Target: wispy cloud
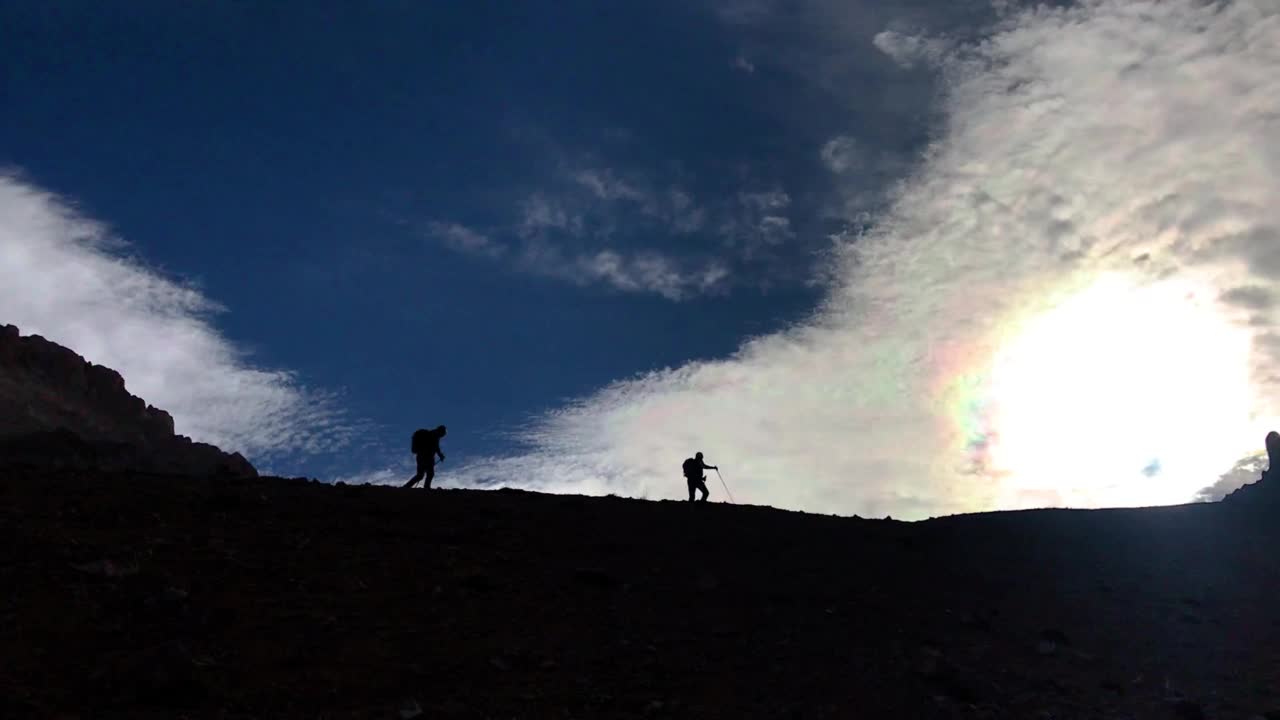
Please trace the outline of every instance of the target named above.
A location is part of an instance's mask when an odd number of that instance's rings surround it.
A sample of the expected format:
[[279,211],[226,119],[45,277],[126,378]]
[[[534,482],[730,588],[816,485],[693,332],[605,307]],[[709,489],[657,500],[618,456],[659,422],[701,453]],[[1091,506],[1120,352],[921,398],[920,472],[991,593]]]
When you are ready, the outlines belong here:
[[[1049,504],[1090,505],[1185,501],[1261,444],[1280,381],[1280,344],[1272,298],[1280,282],[1280,147],[1275,141],[1280,110],[1280,8],[1268,0],[1208,4],[1189,0],[1098,0],[1079,7],[1012,12],[983,42],[959,44],[939,62],[947,84],[937,141],[871,230],[849,239],[832,259],[835,284],[813,320],[785,332],[748,341],[734,356],[624,380],[546,416],[523,435],[529,454],[460,473],[459,480],[515,482],[544,489],[680,497],[679,462],[697,449],[722,466],[738,500],[813,510],[910,517],[969,510]],[[758,19],[768,3],[738,4],[734,16]],[[880,43],[903,55],[903,38],[890,36]]]
[[858,142],[853,138],[844,135],[833,138],[823,145],[821,152],[821,157],[824,164],[828,169],[837,174],[844,173],[857,167],[863,158]]
[[455,250],[466,253],[496,258],[503,256],[506,251],[506,247],[493,241],[486,235],[464,226],[456,223],[447,223],[433,222],[428,225],[428,232],[447,246]]
[[720,233],[747,258],[752,258],[793,239],[795,235],[788,212],[791,201],[789,194],[780,189],[738,193],[737,205],[720,226]]
[[678,301],[715,290],[728,274],[728,269],[713,260],[701,267],[692,267],[656,253],[637,252],[626,253],[610,250],[579,252],[568,252],[555,245],[539,242],[530,242],[524,248],[519,263],[526,271],[583,286],[604,284],[622,292],[655,294],[672,301]]
[[[634,235],[640,231],[682,236],[699,231],[705,224],[706,212],[688,191],[675,184],[661,185],[602,166],[570,168],[562,172],[559,183],[528,193],[515,209],[511,223],[483,230],[452,222],[428,222],[428,236],[451,249],[508,263],[514,269],[583,286],[603,285],[622,292],[652,294],[674,301],[722,291],[730,272],[727,264],[715,258],[690,254],[677,255],[638,243]],[[789,232],[789,228],[774,227],[772,233]]]
[[598,199],[606,201],[628,200],[647,204],[651,201],[647,193],[642,191],[624,179],[617,177],[613,171],[607,168],[597,169],[588,168],[571,173],[573,180],[583,187],[589,190],[592,195]]
[[520,206],[520,216],[516,229],[517,234],[525,238],[537,236],[549,230],[565,232],[575,236],[581,236],[585,231],[586,224],[580,209],[566,207],[563,201],[540,192],[536,192],[529,195]]
[[40,334],[85,356],[90,361],[114,368],[125,376],[129,391],[172,413],[178,432],[260,460],[282,453],[331,451],[345,446],[357,428],[338,408],[333,395],[305,387],[291,372],[258,368],[209,321],[222,308],[193,285],[164,276],[131,253],[132,248],[100,224],[78,213],[68,202],[11,174],[0,175],[0,321],[17,325],[25,334]]
[[954,46],[950,39],[908,34],[891,30],[886,30],[875,34],[873,41],[874,46],[884,53],[905,69],[911,69],[918,65],[926,65],[937,64],[943,61]]

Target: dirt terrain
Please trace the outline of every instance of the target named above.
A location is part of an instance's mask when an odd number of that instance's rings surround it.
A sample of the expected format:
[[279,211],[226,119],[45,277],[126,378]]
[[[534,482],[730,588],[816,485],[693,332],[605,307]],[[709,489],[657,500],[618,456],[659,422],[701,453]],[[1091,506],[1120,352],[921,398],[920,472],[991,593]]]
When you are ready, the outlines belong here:
[[268,478],[221,480],[79,471],[4,470],[0,480],[0,718],[1020,718],[1280,718],[1280,521],[1260,504],[1229,503],[1136,510],[999,512],[914,523],[821,516],[754,507],[543,495],[514,491],[406,490]]

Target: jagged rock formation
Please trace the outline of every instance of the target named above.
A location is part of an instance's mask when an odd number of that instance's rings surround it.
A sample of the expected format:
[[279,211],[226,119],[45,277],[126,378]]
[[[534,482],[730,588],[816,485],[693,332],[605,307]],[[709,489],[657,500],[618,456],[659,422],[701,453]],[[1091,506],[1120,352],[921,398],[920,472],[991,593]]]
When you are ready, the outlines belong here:
[[22,336],[16,326],[0,326],[0,465],[32,465],[46,467],[89,467],[118,470],[124,469],[187,475],[220,475],[256,477],[256,469],[239,453],[228,454],[216,447],[175,434],[172,415],[127,392],[123,377],[112,369],[89,362],[71,350],[37,335]]
[[1261,478],[1255,482],[1244,485],[1229,493],[1223,498],[1222,502],[1238,505],[1246,504],[1253,505],[1269,505],[1280,503],[1280,477],[1272,478],[1269,470],[1263,472]]

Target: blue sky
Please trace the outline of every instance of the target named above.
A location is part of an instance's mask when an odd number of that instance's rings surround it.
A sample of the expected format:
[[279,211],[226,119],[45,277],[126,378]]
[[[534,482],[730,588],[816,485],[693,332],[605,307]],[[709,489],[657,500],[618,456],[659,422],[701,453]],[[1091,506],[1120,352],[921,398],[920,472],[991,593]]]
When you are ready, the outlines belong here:
[[[4,11],[7,114],[0,128],[0,161],[106,222],[148,262],[201,288],[228,308],[217,325],[264,366],[293,368],[310,384],[344,390],[346,411],[381,424],[393,440],[419,424],[452,423],[457,453],[501,451],[502,429],[617,378],[731,352],[744,337],[773,331],[809,312],[820,295],[809,279],[814,257],[847,222],[822,212],[831,199],[820,147],[857,124],[873,146],[909,150],[925,136],[920,117],[871,106],[851,110],[785,69],[751,61],[748,40],[709,5],[570,3],[380,3],[355,11],[348,3],[135,5],[8,3]],[[576,265],[573,258],[603,251],[661,258],[677,273],[697,274],[713,264],[726,274],[714,286],[665,297],[658,278],[628,288]],[[458,225],[513,248],[530,237],[563,254],[526,264],[455,249],[439,231]],[[539,206],[582,228],[522,228]],[[880,73],[896,70],[888,58],[871,56]],[[320,471],[313,460],[296,471]]]
[[[1236,201],[1195,195],[1227,171],[1196,166],[1179,150],[1197,142],[1236,142],[1246,155],[1274,129],[1255,115],[1166,123],[1204,90],[1149,46],[1119,41],[1111,29],[1145,21],[1175,36],[1198,23],[1225,38],[1202,56],[1242,74],[1223,106],[1260,95],[1274,13],[1255,1],[1206,19],[1194,3],[1102,3],[1035,10],[1016,3],[727,0],[721,2],[377,3],[0,3],[0,160],[9,193],[0,204],[12,247],[77,273],[26,268],[0,301],[1,319],[45,334],[124,372],[133,390],[175,413],[181,431],[243,450],[272,472],[389,481],[404,472],[410,430],[447,422],[454,484],[522,483],[548,489],[664,496],[672,493],[646,456],[684,456],[699,448],[736,457],[747,498],[796,508],[917,513],[1105,497],[1098,490],[1038,488],[1006,494],[1008,468],[952,473],[999,433],[949,412],[957,377],[982,388],[991,367],[990,334],[1085,278],[1097,278],[1161,230],[1109,246],[1089,223],[1120,213],[1136,226],[1153,220],[1094,191],[1141,182],[1095,160],[1144,150],[1149,165],[1189,184],[1168,189],[1210,215]],[[1271,216],[1259,210],[1236,213],[1265,246]],[[1270,278],[1266,253],[1240,246],[1249,272]],[[1262,280],[1217,275],[1207,282],[1224,293]],[[926,368],[941,342],[965,360]],[[1167,248],[1173,267],[1189,267],[1186,239]],[[811,478],[784,492],[769,490],[779,473]],[[1210,465],[1228,471],[1241,453],[1222,449]],[[838,446],[849,461],[816,463]],[[1261,167],[1254,184],[1265,188],[1275,172]],[[933,451],[902,452],[926,436]],[[1231,46],[1245,28],[1262,38]],[[1131,109],[1124,99],[1162,99]],[[1154,133],[1139,143],[1126,127]],[[1227,121],[1233,135],[1211,137]]]

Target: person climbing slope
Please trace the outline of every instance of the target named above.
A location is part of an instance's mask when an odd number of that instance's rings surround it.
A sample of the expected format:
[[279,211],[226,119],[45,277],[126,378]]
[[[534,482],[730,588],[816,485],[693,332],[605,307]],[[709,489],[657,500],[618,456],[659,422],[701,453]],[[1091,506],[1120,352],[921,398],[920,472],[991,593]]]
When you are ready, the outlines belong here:
[[425,478],[424,489],[430,489],[434,475],[435,457],[439,456],[440,461],[445,460],[445,455],[440,448],[440,441],[446,434],[446,428],[443,424],[433,430],[419,429],[413,433],[411,441],[411,451],[416,455],[417,467],[417,473],[402,487],[411,488],[417,483]]
[[707,465],[704,461],[702,452],[697,452],[694,458],[686,459],[682,466],[684,474],[687,480],[690,502],[695,501],[695,491],[701,492],[701,501],[705,502],[709,494],[705,481],[703,471],[707,469],[718,470],[716,466]]

